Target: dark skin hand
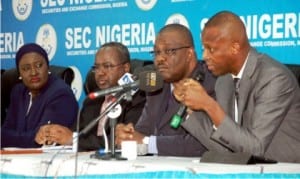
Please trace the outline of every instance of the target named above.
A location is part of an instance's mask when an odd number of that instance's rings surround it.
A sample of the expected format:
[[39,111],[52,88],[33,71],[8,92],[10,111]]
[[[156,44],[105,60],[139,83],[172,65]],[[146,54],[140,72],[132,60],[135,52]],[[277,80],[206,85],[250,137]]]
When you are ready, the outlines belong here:
[[70,145],[72,144],[73,132],[69,129],[66,127],[60,125],[54,124],[48,124],[41,127],[40,128],[35,138],[35,140],[38,144],[49,145],[55,143],[63,145]]
[[132,123],[128,123],[130,124],[118,124],[116,127],[116,138],[115,140],[117,145],[120,146],[121,146],[121,142],[127,140],[132,140],[137,141],[138,144],[142,144],[143,143],[142,139],[146,136],[134,130],[134,127]]

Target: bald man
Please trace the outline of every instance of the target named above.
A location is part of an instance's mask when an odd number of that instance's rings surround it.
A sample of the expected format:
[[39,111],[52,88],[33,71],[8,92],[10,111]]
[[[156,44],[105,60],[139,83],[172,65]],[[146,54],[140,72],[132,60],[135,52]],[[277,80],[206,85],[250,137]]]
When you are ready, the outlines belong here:
[[[246,30],[244,25],[240,18],[232,12],[222,11],[210,18],[202,31],[203,57],[210,71],[218,77],[215,88],[217,100],[215,100],[209,96],[200,84],[192,80],[187,80],[181,81],[181,85],[177,85],[174,92],[178,100],[185,104],[191,109],[197,111],[190,115],[190,118],[181,125],[198,139],[208,150],[220,152],[226,151],[235,152],[244,152],[277,160],[281,162],[300,162],[300,91],[299,86],[295,77],[286,67],[270,57],[264,54],[258,53],[255,49],[251,47],[247,38]],[[236,88],[234,86],[234,78],[239,78]]]

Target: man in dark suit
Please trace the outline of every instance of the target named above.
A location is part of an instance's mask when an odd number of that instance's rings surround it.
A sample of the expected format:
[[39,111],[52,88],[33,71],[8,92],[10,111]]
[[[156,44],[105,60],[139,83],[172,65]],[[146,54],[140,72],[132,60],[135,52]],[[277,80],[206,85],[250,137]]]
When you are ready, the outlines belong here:
[[175,100],[172,94],[172,89],[176,86],[178,81],[188,77],[194,76],[199,73],[202,73],[202,83],[210,95],[214,97],[214,87],[215,79],[208,70],[206,65],[202,62],[197,60],[196,51],[195,53],[193,38],[189,29],[182,25],[178,24],[169,24],[162,28],[157,36],[152,54],[154,55],[154,63],[157,69],[164,79],[164,85],[162,90],[147,95],[147,100],[142,114],[138,122],[135,126],[132,124],[118,124],[116,128],[116,141],[119,146],[123,140],[135,140],[140,144],[147,144],[147,153],[162,155],[185,156],[200,156],[206,149],[203,145],[181,127],[177,128],[170,127],[170,123],[173,116],[178,110],[181,104]]
[[[204,48],[203,57],[212,73],[219,76],[215,88],[217,101],[209,96],[200,84],[192,80],[188,80],[182,81],[182,85],[175,89],[174,93],[177,99],[181,101],[191,109],[197,111],[190,115],[190,118],[181,125],[197,138],[208,150],[220,152],[228,151],[233,152],[244,152],[277,160],[281,162],[300,162],[300,90],[294,75],[283,65],[264,54],[259,53],[251,47],[248,41],[245,26],[238,16],[228,11],[224,11],[216,14],[206,23],[202,33],[202,43]],[[235,89],[233,78],[240,78]],[[209,117],[205,118],[206,113]]]
[[[118,85],[118,81],[125,73],[129,73],[130,69],[130,56],[127,47],[120,43],[114,42],[103,44],[96,54],[93,69],[96,83],[99,89],[105,89],[116,86]],[[79,141],[79,151],[86,151],[95,150],[105,147],[103,136],[104,135],[103,126],[108,136],[110,132],[108,122],[100,119],[99,124],[93,127],[87,134],[80,136]],[[131,102],[125,100],[121,101],[122,111],[121,115],[118,117],[117,122],[128,123],[136,123],[141,113],[145,103],[145,93],[139,90],[133,95]],[[62,126],[53,124],[54,125],[47,125],[36,137],[37,142],[40,142],[44,138],[51,142],[55,142],[59,144],[72,144],[72,135],[76,128],[74,124],[73,131]],[[92,121],[98,117],[106,104],[105,99],[108,99],[108,95],[104,97],[100,97],[93,100],[87,99],[84,101],[80,116],[79,131],[80,131]]]

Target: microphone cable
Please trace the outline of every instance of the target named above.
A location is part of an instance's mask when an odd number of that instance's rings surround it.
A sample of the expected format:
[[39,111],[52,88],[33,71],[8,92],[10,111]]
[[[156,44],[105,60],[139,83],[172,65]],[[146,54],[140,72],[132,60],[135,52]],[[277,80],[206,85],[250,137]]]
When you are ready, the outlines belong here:
[[[73,141],[73,150],[75,150],[75,164],[74,174],[74,178],[77,178],[78,162],[78,157],[79,141],[79,136],[80,138],[79,134],[80,122],[80,117],[82,110],[82,108],[81,108],[78,113],[77,117],[76,126],[76,132],[74,137],[74,133],[72,139]],[[75,142],[75,146],[74,145]],[[74,148],[75,147],[75,149]]]
[[[120,103],[120,101],[124,99],[128,94],[128,93],[124,92],[126,93],[119,94],[121,93],[117,93],[116,98],[117,96],[116,101],[112,102],[105,110],[104,112],[100,114],[97,118],[92,121],[84,128],[79,133],[80,118],[80,114],[81,116],[82,109],[80,109],[77,115],[76,128],[76,132],[75,136],[72,137],[73,149],[74,151],[74,144],[75,146],[75,161],[74,178],[77,178],[78,160],[78,156],[79,140],[80,136],[87,133],[88,132],[97,124],[99,120],[103,118],[108,113]],[[46,162],[47,165],[44,176],[47,177],[50,166],[53,162],[56,157],[69,145],[64,144],[66,145],[62,145],[62,148],[61,148],[54,153],[54,154],[48,162]]]
[[[103,113],[100,114],[97,118],[92,121],[84,128],[79,133],[80,123],[80,116],[82,111],[82,107],[77,114],[76,129],[76,131],[75,136],[72,136],[72,141],[73,146],[72,148],[74,151],[74,144],[75,146],[75,161],[74,178],[77,178],[78,162],[78,156],[79,140],[80,136],[87,133],[88,132],[97,124],[99,120],[103,118],[105,115],[119,104],[121,100],[125,98],[128,94],[128,93],[124,92],[126,93],[117,93],[115,97],[116,97],[117,100],[113,102],[105,109]],[[58,154],[60,154],[68,145],[64,144],[66,145],[62,145],[62,148],[61,148],[54,153],[54,154],[48,162],[46,162],[47,165],[44,176],[47,177],[50,165],[51,165]],[[108,143],[107,137],[106,135],[106,143]],[[108,146],[108,144],[105,145]],[[106,151],[108,151],[107,148]]]
[[[76,129],[76,131],[77,135],[71,137],[73,138],[71,139],[73,142],[72,141],[73,147],[72,145],[72,150],[74,150],[74,140],[76,142],[75,147],[76,147],[75,152],[75,171],[74,178],[77,178],[77,169],[78,161],[77,163],[78,159],[77,161],[78,155],[78,146],[79,136],[77,131],[79,130],[79,122],[80,124],[79,120],[81,112],[81,108],[77,114]],[[46,179],[47,177],[50,166],[53,162],[54,160],[58,155],[59,154],[69,146],[70,145],[64,144],[61,148],[56,151],[51,158],[47,163],[47,165],[44,176],[45,176]]]

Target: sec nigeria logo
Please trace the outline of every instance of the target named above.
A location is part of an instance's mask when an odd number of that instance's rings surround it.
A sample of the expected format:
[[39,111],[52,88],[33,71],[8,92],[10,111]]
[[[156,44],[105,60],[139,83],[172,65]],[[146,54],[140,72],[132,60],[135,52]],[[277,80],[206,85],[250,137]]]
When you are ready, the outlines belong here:
[[48,24],[43,24],[39,29],[36,38],[36,42],[44,48],[48,54],[49,60],[51,60],[55,54],[56,53],[57,45],[57,39],[56,32],[52,25]]
[[12,6],[14,15],[18,20],[23,21],[27,19],[31,13],[32,9],[32,0],[12,0]]
[[167,19],[166,24],[173,24],[175,23],[180,24],[186,26],[188,28],[189,28],[189,24],[187,20],[182,14],[177,13],[172,15]]
[[136,3],[139,8],[145,11],[147,11],[153,8],[157,1],[158,0],[135,0]]
[[83,82],[81,73],[77,67],[75,66],[68,66],[73,70],[74,74],[74,78],[71,84],[71,87],[74,94],[78,102],[78,100],[79,100],[82,93],[82,86]]

